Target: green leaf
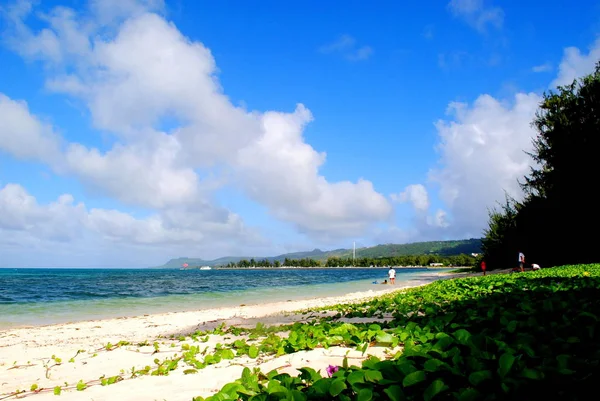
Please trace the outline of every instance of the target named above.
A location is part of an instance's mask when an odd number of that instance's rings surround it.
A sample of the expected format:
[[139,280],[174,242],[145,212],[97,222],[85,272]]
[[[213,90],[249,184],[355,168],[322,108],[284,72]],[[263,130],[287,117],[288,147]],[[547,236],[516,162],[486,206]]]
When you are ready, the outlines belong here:
[[229,360],[234,359],[235,355],[232,349],[223,349],[221,352],[221,358]]
[[306,395],[300,391],[296,390],[290,390],[288,393],[287,398],[285,398],[289,401],[306,401],[307,399]]
[[381,331],[376,335],[375,340],[378,344],[385,345],[389,345],[393,343],[395,338],[392,334],[385,332]]
[[371,369],[375,369],[375,366],[381,361],[375,356],[370,356],[370,357],[362,362],[362,366],[365,368]]
[[424,397],[424,401],[429,401],[438,394],[448,389],[449,388],[442,380],[438,379],[434,381],[425,389],[423,396]]
[[347,388],[347,387],[344,380],[342,379],[335,379],[331,384],[329,388],[329,394],[334,397],[341,393],[341,392]]
[[354,371],[349,374],[346,380],[352,385],[353,385],[357,383],[364,383],[365,381],[365,371],[359,370],[355,371]]
[[60,386],[56,386],[55,388],[54,386],[53,393],[55,395],[60,395],[61,393],[61,388]]
[[498,374],[503,378],[505,377],[512,367],[516,358],[513,355],[508,353],[505,353],[500,357],[499,362]]
[[381,372],[377,370],[366,370],[365,372],[364,370],[365,379],[366,381],[375,383],[380,381],[384,378],[383,377]]
[[463,389],[459,394],[457,398],[458,401],[473,401],[477,400],[481,398],[481,394],[475,389],[473,388],[469,388],[467,389]]
[[439,339],[434,346],[434,349],[443,350],[447,349],[448,347],[454,343],[454,339],[450,336],[446,336]]
[[248,352],[249,357],[254,359],[255,358],[258,356],[259,350],[256,346],[252,345],[249,349]]
[[408,375],[416,371],[418,371],[417,370],[413,364],[412,361],[408,360],[408,361],[402,363],[396,366],[397,369],[405,375]]
[[517,327],[517,321],[513,320],[507,326],[507,328],[508,332],[513,333],[514,333]]
[[253,376],[250,369],[248,367],[244,367],[241,378],[242,383],[247,386],[249,384],[253,381]]
[[[324,395],[328,394],[331,384],[330,380],[323,378],[316,381],[312,384],[311,389],[315,390],[318,393]],[[339,380],[341,379],[336,379]]]
[[489,370],[484,370],[480,371],[474,372],[469,375],[469,381],[473,386],[477,386],[482,382],[484,381],[492,378],[492,372]]
[[454,336],[459,343],[463,344],[467,344],[469,341],[471,337],[471,335],[468,331],[463,329],[458,329],[454,334]]
[[533,369],[525,368],[520,374],[520,376],[534,380],[540,380],[544,378],[544,376],[543,372]]
[[187,369],[183,371],[184,375],[193,374],[195,374],[199,372],[195,369]]
[[370,401],[373,397],[373,392],[371,389],[367,388],[364,388],[359,391],[356,399],[358,400],[356,401]]
[[420,371],[416,371],[409,374],[404,378],[402,383],[404,387],[408,387],[419,383],[425,380],[426,376],[425,372],[418,370]]
[[316,382],[318,380],[322,378],[322,377],[319,372],[318,373],[315,369],[308,367],[304,367],[298,369],[301,373],[300,377],[305,380],[308,381]]
[[287,393],[288,389],[287,389],[276,381],[270,381],[268,384],[267,388],[267,392],[270,394],[281,393]]
[[424,368],[426,371],[433,372],[437,371],[441,369],[441,367],[445,366],[446,364],[438,359],[433,358],[435,359],[430,359],[425,362],[424,364]]
[[384,393],[387,394],[391,401],[403,401],[405,400],[405,396],[400,385],[392,385],[384,390]]
[[568,362],[571,358],[570,356],[565,354],[561,354],[561,355],[556,356],[556,360],[557,358],[559,368],[565,368],[568,366]]
[[222,393],[228,394],[233,396],[233,398],[237,398],[237,394],[241,392],[242,393],[246,393],[247,391],[245,387],[238,383],[234,382],[233,383],[229,383],[224,386],[221,390]]

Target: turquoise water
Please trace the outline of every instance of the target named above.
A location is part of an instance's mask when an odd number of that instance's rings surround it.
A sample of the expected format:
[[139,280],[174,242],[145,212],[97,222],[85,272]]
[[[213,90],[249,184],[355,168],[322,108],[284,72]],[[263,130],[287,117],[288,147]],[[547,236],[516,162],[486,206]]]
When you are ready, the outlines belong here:
[[[281,269],[223,270],[215,269],[207,271],[193,270],[125,269],[0,269],[0,328],[30,325],[41,325],[75,321],[168,312],[195,310],[238,305],[303,299],[326,296],[335,296],[355,292],[389,288],[372,282],[380,282],[387,277],[387,270],[378,268],[353,268],[349,269]],[[418,280],[433,280],[436,274],[426,269],[397,269],[396,286],[409,285]]]

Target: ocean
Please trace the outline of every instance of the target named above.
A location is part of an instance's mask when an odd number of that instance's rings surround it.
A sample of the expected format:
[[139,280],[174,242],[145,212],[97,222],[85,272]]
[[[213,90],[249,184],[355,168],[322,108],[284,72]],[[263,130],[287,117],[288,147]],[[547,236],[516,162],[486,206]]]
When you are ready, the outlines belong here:
[[[387,269],[376,268],[320,269],[215,269],[211,270],[123,269],[26,268],[20,269],[5,268],[0,270],[0,329],[22,326],[43,325],[76,321],[213,308],[341,295],[354,292],[382,289],[380,282],[387,278]],[[433,280],[439,269],[434,272],[425,268],[397,269],[396,287],[408,285],[416,281]]]

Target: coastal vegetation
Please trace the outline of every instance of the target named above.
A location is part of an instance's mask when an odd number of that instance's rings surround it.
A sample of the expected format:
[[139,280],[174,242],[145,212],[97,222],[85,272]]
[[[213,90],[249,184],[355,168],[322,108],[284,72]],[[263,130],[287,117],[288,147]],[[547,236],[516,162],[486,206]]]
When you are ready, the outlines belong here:
[[309,258],[297,259],[284,259],[283,263],[278,260],[272,261],[266,259],[259,260],[249,259],[251,260],[243,259],[236,263],[231,262],[224,266],[229,268],[272,267],[279,267],[283,266],[294,267],[350,267],[354,266],[367,267],[406,266],[415,267],[421,267],[433,265],[442,266],[473,266],[477,263],[477,258],[471,255],[464,254],[451,256],[443,256],[431,254],[429,255],[412,255],[389,257],[380,257],[376,258],[364,257],[359,257],[354,259],[351,257],[331,257],[324,261]]
[[596,67],[595,72],[545,95],[533,124],[537,132],[531,157],[535,163],[528,175],[520,181],[525,195],[523,200],[518,201],[507,196],[506,201],[490,213],[489,225],[482,242],[482,248],[488,269],[508,268],[516,266],[518,251],[526,254],[526,261],[536,263],[542,266],[554,266],[570,263],[592,263],[598,261],[595,238],[588,229],[600,225],[600,216],[596,212],[596,198],[586,193],[591,183],[595,182],[600,174],[600,166],[597,162],[597,150],[600,146],[598,131],[600,124],[600,63]]
[[[469,255],[473,253],[477,254],[481,252],[481,239],[466,239],[464,240],[440,241],[433,241],[404,244],[385,244],[369,247],[357,247],[354,254],[358,258],[365,258],[374,259],[391,257],[421,255],[422,256],[436,255],[441,256],[454,256],[464,254]],[[283,264],[286,260],[295,260],[310,259],[324,263],[330,258],[348,259],[353,257],[354,249],[340,249],[325,251],[315,249],[311,251],[288,253],[270,257],[239,257],[229,256],[211,260],[183,257],[171,260],[158,268],[180,268],[185,262],[190,266],[226,266],[230,264],[236,264],[243,260],[266,260],[273,264],[277,262]]]
[[[320,400],[327,399],[350,400],[501,400],[550,399],[583,400],[593,393],[600,370],[600,341],[597,334],[600,324],[600,265],[577,265],[512,275],[498,275],[436,282],[426,286],[357,305],[340,305],[333,309],[339,313],[334,317],[380,317],[390,313],[392,318],[384,323],[372,324],[324,323],[292,326],[289,339],[301,339],[306,346],[329,345],[333,341],[365,350],[371,345],[400,346],[404,349],[388,359],[369,358],[359,366],[335,366],[328,375],[305,367],[297,378],[274,371],[266,373],[245,371],[240,379],[223,387],[219,393],[205,399],[198,397],[196,401],[211,401],[232,399],[251,400]],[[284,353],[290,340],[282,340]]]
[[[359,366],[351,365],[346,358],[343,364],[318,371],[308,366],[300,368],[297,376],[271,371],[267,372],[246,368],[240,378],[226,385],[205,401],[228,400],[452,400],[553,399],[582,400],[593,392],[600,369],[600,342],[598,338],[600,301],[600,265],[574,265],[518,274],[501,274],[438,281],[425,286],[401,291],[360,303],[339,305],[303,311],[308,322],[269,327],[259,324],[253,329],[222,325],[213,330],[172,337],[166,343],[161,339],[134,344],[123,341],[105,346],[97,352],[110,352],[121,347],[134,347],[137,351],[156,355],[153,365],[125,368],[119,373],[47,389],[36,385],[9,395],[25,397],[26,393],[71,390],[84,391],[91,386],[109,386],[141,376],[163,376],[181,368],[184,374],[197,374],[208,366],[223,363],[240,363],[235,360],[274,358],[299,351],[340,346],[367,354],[374,347],[389,349],[384,358],[369,357]],[[176,354],[163,358],[158,355],[169,349],[176,349]],[[214,347],[204,345],[215,336],[221,339]],[[63,363],[60,357],[53,354],[52,365]],[[361,317],[360,322],[342,320]]]

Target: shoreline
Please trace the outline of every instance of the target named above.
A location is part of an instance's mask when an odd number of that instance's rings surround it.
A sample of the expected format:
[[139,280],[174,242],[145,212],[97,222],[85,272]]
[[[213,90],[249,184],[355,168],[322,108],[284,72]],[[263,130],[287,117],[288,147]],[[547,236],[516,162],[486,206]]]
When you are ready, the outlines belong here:
[[[242,357],[208,366],[190,377],[178,369],[165,376],[145,376],[127,380],[110,386],[93,385],[81,393],[73,387],[80,380],[87,382],[98,381],[98,377],[118,375],[131,370],[132,366],[139,368],[154,364],[155,358],[171,357],[181,351],[182,338],[199,330],[211,330],[220,326],[255,327],[259,322],[268,326],[306,322],[312,316],[302,313],[306,310],[340,304],[357,303],[411,288],[422,286],[441,279],[457,277],[466,275],[439,272],[432,277],[366,291],[348,293],[340,296],[320,297],[291,301],[249,304],[244,306],[215,308],[202,310],[149,314],[137,316],[83,321],[37,326],[0,329],[0,371],[3,377],[0,383],[0,399],[18,390],[25,390],[34,384],[50,391],[38,393],[26,393],[27,398],[35,400],[56,400],[51,388],[69,383],[70,387],[61,394],[61,400],[144,400],[149,399],[188,400],[195,396],[212,394],[223,385],[239,377],[244,366],[255,366],[267,371],[274,369],[296,376],[298,367],[309,365],[322,370],[330,364],[341,364],[346,351],[350,351],[354,364],[367,357],[357,350],[341,347],[321,348],[277,357],[255,360]],[[198,346],[214,348],[219,343],[231,342],[237,336],[211,335],[207,342]],[[367,354],[385,356],[386,348],[372,347]],[[116,344],[125,340],[128,345],[109,350],[107,344]],[[56,363],[54,357],[60,358],[62,362]],[[191,342],[188,336],[184,342]]]
[[[231,267],[211,266],[211,270],[279,270],[284,269],[286,270],[290,269],[303,270],[321,269],[325,270],[329,269],[333,270],[348,269],[376,269],[385,270],[389,269],[389,266],[325,266],[300,267],[294,266],[265,267],[261,266],[251,267]],[[437,270],[455,269],[472,268],[472,266],[392,266],[395,270],[410,269]],[[200,267],[190,267],[186,268],[176,267],[152,267],[146,269],[165,270],[200,270]]]
[[[309,299],[336,296],[344,296],[350,293],[370,291],[380,291],[391,287],[374,284],[382,282],[387,273],[384,268],[375,270],[366,274],[367,278],[334,281],[312,282],[305,284],[298,284],[271,286],[261,286],[253,288],[201,290],[195,293],[175,293],[158,296],[124,296],[89,299],[68,299],[55,301],[8,304],[0,304],[0,330],[24,327],[44,326],[92,320],[96,321],[114,318],[129,318],[142,315],[197,311],[211,309],[232,308],[237,306],[279,302],[302,301]],[[398,270],[396,287],[411,285],[425,280],[430,281],[437,279],[448,270],[418,269]],[[186,277],[190,274],[203,280],[213,281],[211,272],[204,273],[199,271],[182,272],[168,273],[181,277]],[[222,275],[239,274],[231,270],[222,272]],[[289,274],[303,274],[298,270],[289,270]],[[244,271],[244,276],[255,276],[251,271]],[[347,277],[344,270],[335,270]],[[269,270],[274,274],[284,274],[274,270]],[[269,272],[261,273],[257,272],[259,278]],[[220,282],[226,282],[220,275]],[[349,276],[351,271],[345,270]],[[201,285],[202,281],[195,280]]]
[[[153,319],[154,318],[161,319],[169,316],[174,317],[188,315],[195,317],[194,315],[215,314],[219,316],[228,316],[229,313],[233,313],[232,317],[256,318],[265,317],[282,313],[292,313],[311,308],[334,305],[340,303],[347,303],[358,302],[402,290],[421,286],[446,277],[442,272],[438,277],[418,280],[413,284],[400,285],[393,287],[389,284],[384,285],[388,288],[381,288],[363,291],[356,291],[334,296],[316,296],[284,301],[255,302],[236,306],[225,306],[166,312],[149,313],[141,315],[136,315],[76,320],[65,322],[34,325],[23,325],[0,328],[0,341],[4,332],[65,326],[128,320],[133,320],[143,318]],[[276,312],[269,313],[265,310],[271,310]]]

